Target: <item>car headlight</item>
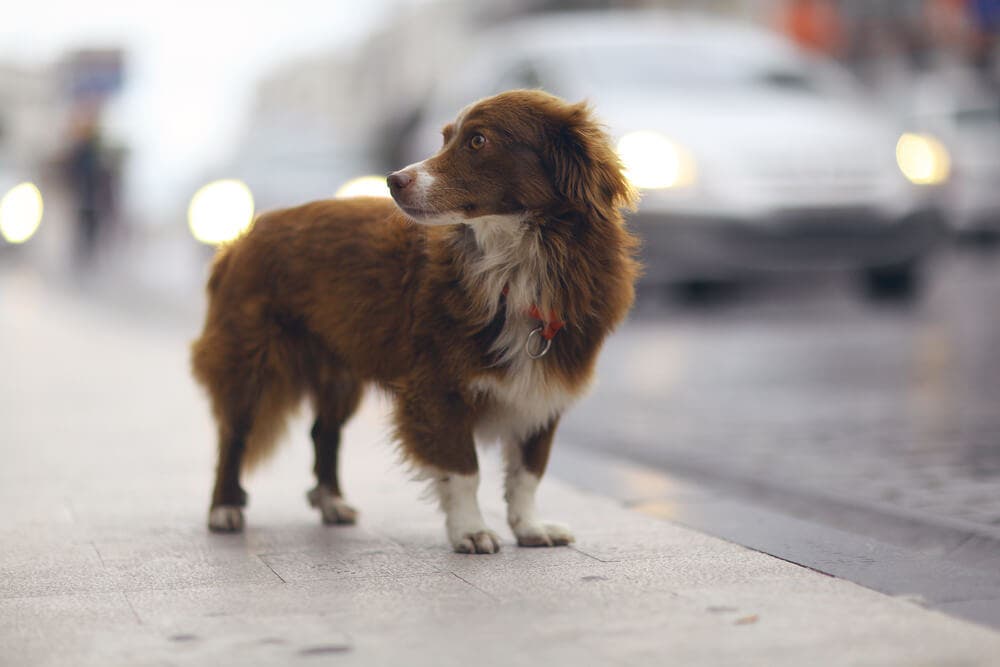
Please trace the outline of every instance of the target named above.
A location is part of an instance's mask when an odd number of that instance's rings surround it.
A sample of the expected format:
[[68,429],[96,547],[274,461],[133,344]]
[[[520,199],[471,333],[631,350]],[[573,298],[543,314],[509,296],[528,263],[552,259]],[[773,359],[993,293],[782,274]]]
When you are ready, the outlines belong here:
[[249,227],[253,219],[254,203],[251,191],[243,181],[228,179],[211,182],[199,189],[191,199],[188,210],[188,223],[193,236],[200,242],[212,245],[216,245],[233,240]]
[[379,197],[391,197],[390,192],[385,177],[381,176],[368,175],[352,179],[343,184],[337,191],[335,195],[336,198],[344,198],[364,196]]
[[623,164],[624,174],[633,186],[639,189],[658,189],[684,187],[694,183],[696,175],[694,159],[688,151],[661,134],[653,131],[636,131],[622,136],[617,145],[617,152]]
[[947,150],[941,142],[933,136],[925,134],[905,133],[899,138],[896,147],[896,158],[898,166],[906,178],[914,184],[923,185],[935,185],[943,183],[948,179],[950,172],[950,157]]
[[0,233],[7,242],[14,244],[23,243],[30,239],[39,227],[43,213],[43,199],[39,190],[33,183],[23,182],[10,189],[0,200]]

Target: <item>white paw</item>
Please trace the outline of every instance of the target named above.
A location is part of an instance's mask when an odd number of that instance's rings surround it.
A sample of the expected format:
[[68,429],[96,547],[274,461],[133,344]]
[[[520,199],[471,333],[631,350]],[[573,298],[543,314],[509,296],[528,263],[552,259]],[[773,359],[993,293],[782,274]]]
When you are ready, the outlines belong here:
[[568,545],[576,540],[568,526],[559,523],[535,521],[536,522],[522,522],[512,527],[519,546],[530,547],[547,547]]
[[323,524],[355,524],[359,513],[341,497],[333,492],[329,487],[319,485],[307,493],[307,498],[311,506],[319,509],[322,516]]
[[240,532],[243,528],[243,517],[241,508],[237,506],[222,505],[211,508],[208,521],[208,525],[209,529],[215,532]]
[[449,529],[449,539],[455,552],[473,554],[493,554],[498,552],[500,548],[500,540],[496,533],[483,526],[472,530]]

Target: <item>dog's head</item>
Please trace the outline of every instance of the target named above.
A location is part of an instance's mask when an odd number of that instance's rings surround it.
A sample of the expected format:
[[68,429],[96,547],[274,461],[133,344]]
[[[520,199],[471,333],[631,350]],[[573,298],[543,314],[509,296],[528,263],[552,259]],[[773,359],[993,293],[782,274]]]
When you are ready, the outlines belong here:
[[481,100],[462,111],[455,121],[442,128],[443,146],[436,155],[391,174],[387,179],[393,197],[399,207],[417,222],[432,225],[485,222],[496,216],[558,215],[573,211],[612,220],[620,208],[634,205],[636,194],[622,174],[620,161],[603,129],[593,119],[585,103],[570,104],[539,90],[514,90]]

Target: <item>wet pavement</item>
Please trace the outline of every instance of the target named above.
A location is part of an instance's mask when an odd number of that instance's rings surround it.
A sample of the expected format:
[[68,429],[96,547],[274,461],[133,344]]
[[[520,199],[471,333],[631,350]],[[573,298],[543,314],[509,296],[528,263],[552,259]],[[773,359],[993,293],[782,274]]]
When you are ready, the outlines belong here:
[[909,303],[867,301],[846,276],[804,277],[799,281],[757,285],[727,299],[694,307],[657,301],[655,294],[646,294],[633,320],[611,340],[599,364],[599,381],[592,394],[563,421],[563,439],[718,487],[772,501],[801,516],[827,521],[841,528],[885,530],[878,517],[894,516],[898,541],[923,548],[950,549],[971,539],[1000,540],[1000,252],[964,248],[942,255],[928,273],[921,297]]

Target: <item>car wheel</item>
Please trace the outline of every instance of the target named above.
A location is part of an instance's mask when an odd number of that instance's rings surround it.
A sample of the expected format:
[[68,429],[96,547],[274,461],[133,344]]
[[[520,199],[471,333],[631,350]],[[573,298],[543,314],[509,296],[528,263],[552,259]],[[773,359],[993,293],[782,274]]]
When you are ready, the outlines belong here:
[[869,267],[863,270],[861,277],[862,284],[868,297],[878,300],[909,300],[917,295],[920,284],[920,277],[917,264],[913,261],[893,265]]

